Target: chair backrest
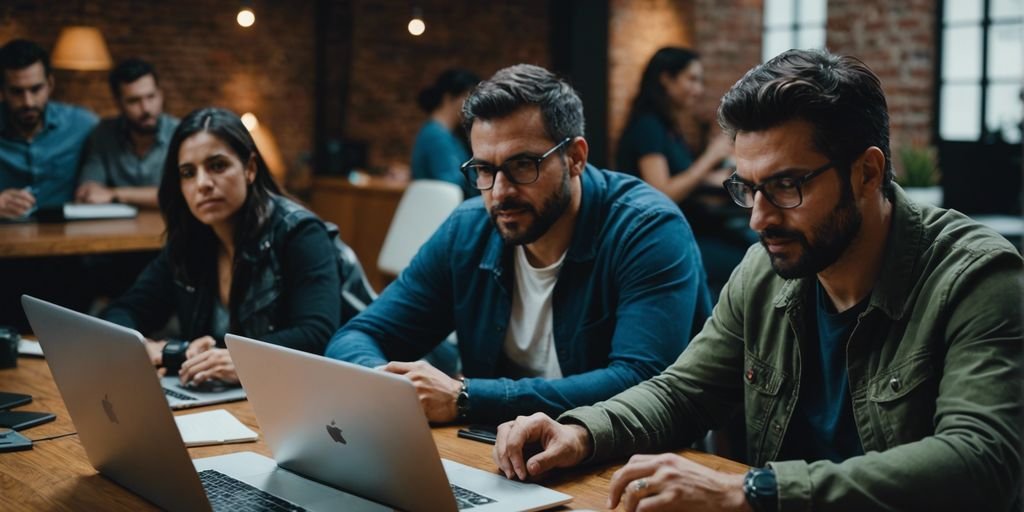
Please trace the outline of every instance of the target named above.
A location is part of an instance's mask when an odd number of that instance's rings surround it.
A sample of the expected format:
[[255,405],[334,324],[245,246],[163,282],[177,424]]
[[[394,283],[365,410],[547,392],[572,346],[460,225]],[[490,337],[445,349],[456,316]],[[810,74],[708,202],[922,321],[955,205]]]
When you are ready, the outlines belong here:
[[340,281],[341,311],[340,321],[342,325],[365,309],[377,296],[367,279],[364,271],[354,251],[341,240],[338,226],[329,222],[324,222],[330,236],[333,240],[337,256],[338,269]]
[[377,265],[380,271],[396,276],[407,267],[418,250],[447,218],[450,213],[463,201],[463,193],[460,187],[448,182],[436,180],[416,180],[411,182],[401,198],[378,257]]

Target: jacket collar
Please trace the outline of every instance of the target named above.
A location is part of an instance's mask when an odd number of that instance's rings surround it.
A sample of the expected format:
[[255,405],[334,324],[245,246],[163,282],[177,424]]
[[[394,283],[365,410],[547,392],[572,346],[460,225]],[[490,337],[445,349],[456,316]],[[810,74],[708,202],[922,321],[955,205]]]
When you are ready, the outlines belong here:
[[[602,227],[602,204],[607,193],[607,183],[601,179],[601,172],[590,164],[586,164],[584,171],[581,175],[581,205],[573,231],[573,236],[566,255],[566,260],[580,262],[594,259],[600,241],[598,236]],[[490,235],[479,268],[493,272],[497,277],[502,275],[504,265],[511,261],[509,257],[512,247],[505,244],[496,228],[491,226]]]
[[[915,278],[915,267],[925,241],[921,207],[909,200],[902,188],[893,183],[894,193],[891,226],[887,239],[879,276],[871,293],[869,309],[876,308],[881,310],[892,319],[900,319],[908,308],[907,300]],[[789,309],[806,296],[807,288],[814,285],[815,275],[807,278],[787,280],[774,299],[774,307]]]

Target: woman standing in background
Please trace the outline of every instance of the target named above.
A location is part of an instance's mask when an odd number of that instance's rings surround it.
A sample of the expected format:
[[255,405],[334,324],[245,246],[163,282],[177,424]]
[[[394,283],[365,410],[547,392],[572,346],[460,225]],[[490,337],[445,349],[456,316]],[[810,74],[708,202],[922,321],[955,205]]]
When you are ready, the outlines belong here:
[[467,95],[480,80],[475,74],[464,69],[454,68],[446,70],[439,75],[434,83],[420,92],[418,98],[419,107],[430,116],[417,135],[413,146],[411,167],[413,179],[428,179],[448,181],[462,187],[465,198],[480,194],[477,190],[467,184],[460,171],[460,165],[471,157],[465,145],[456,134],[456,130],[460,129],[461,107]]

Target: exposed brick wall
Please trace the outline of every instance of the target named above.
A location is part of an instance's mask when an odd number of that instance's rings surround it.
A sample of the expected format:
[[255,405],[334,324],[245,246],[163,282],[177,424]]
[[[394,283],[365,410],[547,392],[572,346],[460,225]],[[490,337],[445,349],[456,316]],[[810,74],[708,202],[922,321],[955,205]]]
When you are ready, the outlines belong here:
[[900,145],[923,145],[933,143],[931,137],[934,120],[933,102],[937,43],[935,35],[938,8],[936,0],[829,0],[827,43],[832,52],[852,55],[862,59],[879,76],[888,101],[893,154]]
[[548,6],[545,0],[482,2],[475,0],[420,0],[415,3],[421,7],[427,29],[423,35],[414,37],[405,29],[413,11],[408,0],[352,0],[353,27],[351,76],[346,123],[347,137],[368,141],[369,145],[369,162],[371,166],[408,165],[414,136],[427,116],[416,105],[417,92],[432,83],[439,73],[449,67],[465,67],[485,79],[502,67],[522,62],[548,66],[550,58],[548,48],[549,35]]
[[[760,62],[763,0],[611,0],[610,37],[609,95],[610,135],[614,147],[622,130],[644,66],[657,47],[669,44],[690,44],[701,53],[705,71],[705,97],[697,112],[697,118],[712,120],[720,98],[747,70]],[[828,0],[827,46],[834,52],[853,55],[862,59],[879,75],[886,93],[891,117],[891,136],[894,149],[902,144],[929,144],[934,120],[933,104],[936,49],[935,31],[937,0]]]
[[693,0],[608,0],[610,4],[609,35],[609,67],[608,71],[609,89],[609,161],[614,165],[618,141],[625,127],[632,102],[636,95],[644,69],[651,56],[660,48],[666,46],[692,46],[694,42],[694,17]]
[[[225,107],[240,113],[250,111],[272,130],[287,165],[293,170],[302,169],[301,156],[312,150],[313,128],[313,2],[253,1],[256,23],[248,29],[238,26],[234,19],[240,3],[211,0],[182,0],[171,2],[140,2],[128,0],[107,0],[83,2],[78,6],[66,2],[26,0],[9,0],[0,6],[0,43],[19,37],[32,39],[51,51],[61,27],[78,23],[100,27],[114,60],[137,56],[151,61],[157,68],[165,94],[165,110],[179,117],[196,108],[212,105]],[[117,114],[108,88],[106,72],[75,72],[56,70],[57,87],[53,99],[83,105],[104,116]]]

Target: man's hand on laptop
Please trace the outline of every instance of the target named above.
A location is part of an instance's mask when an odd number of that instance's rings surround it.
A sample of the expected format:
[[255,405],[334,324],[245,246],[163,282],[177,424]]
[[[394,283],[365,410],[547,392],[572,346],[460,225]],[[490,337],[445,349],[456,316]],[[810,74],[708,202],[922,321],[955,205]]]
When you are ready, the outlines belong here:
[[438,369],[423,361],[413,362],[391,362],[381,368],[384,371],[404,376],[410,380],[416,389],[419,400],[428,420],[433,423],[448,423],[454,421],[458,417],[456,403],[462,384],[459,380],[453,379]]
[[537,413],[530,416],[521,416],[514,420],[499,425],[495,444],[492,454],[493,459],[507,478],[524,481],[533,479],[554,468],[572,467],[582,462],[590,455],[592,444],[589,433],[583,426],[570,424],[560,424],[545,414]]
[[191,342],[186,352],[186,360],[182,365],[179,371],[179,377],[182,385],[198,385],[211,380],[215,380],[236,385],[239,380],[228,350],[224,348],[216,348],[216,341],[211,336],[203,336]]

